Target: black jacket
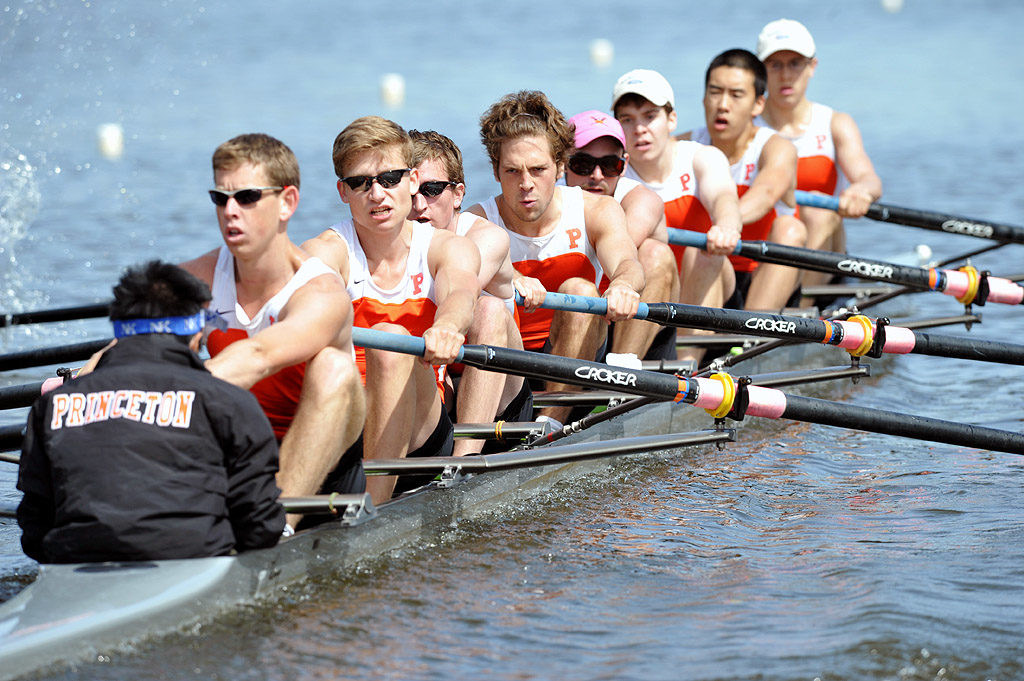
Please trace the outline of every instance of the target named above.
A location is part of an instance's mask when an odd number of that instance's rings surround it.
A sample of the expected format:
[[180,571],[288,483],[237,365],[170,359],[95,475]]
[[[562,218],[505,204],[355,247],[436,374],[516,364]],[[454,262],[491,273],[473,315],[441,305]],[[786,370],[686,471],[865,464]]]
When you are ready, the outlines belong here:
[[104,355],[95,371],[40,397],[32,408],[23,445],[18,484],[24,495],[17,512],[25,554],[41,562],[82,562],[182,558],[217,555],[276,544],[285,521],[274,476],[279,466],[275,437],[255,398],[248,392],[212,376],[181,340],[171,335],[126,336]]

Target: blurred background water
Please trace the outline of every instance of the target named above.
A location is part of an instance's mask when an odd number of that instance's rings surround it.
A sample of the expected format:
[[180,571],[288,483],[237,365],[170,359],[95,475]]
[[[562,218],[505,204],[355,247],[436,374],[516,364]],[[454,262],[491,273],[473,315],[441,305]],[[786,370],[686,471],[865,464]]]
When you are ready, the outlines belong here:
[[[214,212],[204,191],[211,186],[210,154],[219,143],[241,132],[264,131],[290,144],[303,167],[302,200],[290,232],[300,242],[347,214],[336,193],[330,157],[332,139],[354,117],[375,112],[411,128],[440,130],[459,143],[466,159],[469,203],[497,192],[476,128],[480,114],[507,91],[541,89],[567,114],[607,106],[616,76],[637,66],[659,69],[675,87],[680,131],[702,124],[701,94],[705,64],[724,48],[753,47],[760,27],[779,16],[802,20],[816,38],[820,62],[810,96],[855,116],[891,203],[1021,225],[1024,194],[1015,184],[1024,164],[1024,52],[1019,35],[1024,6],[1011,0],[820,3],[807,0],[558,4],[524,2],[222,3],[176,0],[142,3],[7,0],[0,11],[0,313],[105,300],[122,267],[155,257],[182,261],[219,244]],[[1024,527],[1019,516],[1022,466],[1018,457],[819,427],[771,424],[754,427],[724,452],[620,462],[596,479],[579,480],[492,521],[462,525],[422,550],[404,552],[328,583],[307,584],[289,603],[228,618],[202,630],[59,678],[187,679],[369,678],[758,679],[1016,679],[1024,677],[1019,631],[1024,621]],[[841,393],[851,402],[1021,431],[1021,368],[908,355],[888,362],[881,374]],[[860,220],[848,226],[850,253],[881,258],[927,242],[940,258],[973,248],[970,239]],[[0,330],[0,352],[105,337],[109,327],[97,321]],[[20,554],[17,526],[0,520],[0,600],[31,579],[35,565]],[[989,305],[971,336],[1014,341],[1024,330],[1019,309]],[[1024,270],[1020,246],[1009,246],[976,262],[1004,276]],[[916,295],[909,306],[915,317],[957,313],[958,304],[947,296]],[[123,155],[106,159],[98,148],[97,129],[112,122],[124,132]],[[380,80],[391,72],[405,79],[404,105],[392,108],[381,102]],[[610,40],[615,55],[608,66],[594,65],[588,52],[594,39]],[[0,467],[0,502],[15,503],[13,466]],[[4,373],[0,386],[42,380],[45,369]],[[20,410],[0,413],[0,425],[25,419]]]

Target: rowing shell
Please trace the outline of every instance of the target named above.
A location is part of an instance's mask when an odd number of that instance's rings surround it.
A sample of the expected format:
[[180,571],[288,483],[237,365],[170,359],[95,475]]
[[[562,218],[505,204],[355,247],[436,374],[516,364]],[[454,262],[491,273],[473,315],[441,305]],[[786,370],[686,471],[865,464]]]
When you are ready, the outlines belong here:
[[[181,630],[236,607],[260,599],[271,599],[286,586],[311,576],[345,570],[399,548],[424,544],[441,528],[490,513],[505,505],[531,498],[567,478],[591,473],[608,468],[595,449],[634,438],[712,428],[713,419],[700,408],[656,402],[560,440],[582,449],[579,462],[544,464],[480,474],[448,475],[418,491],[374,508],[367,495],[350,495],[340,502],[347,507],[343,517],[281,541],[276,547],[225,557],[114,564],[42,565],[36,581],[0,607],[0,679],[14,678],[39,669],[95,660],[100,655],[126,651],[144,639]],[[835,350],[810,343],[779,348],[744,365],[744,374],[835,363]],[[544,447],[529,452],[542,455]]]

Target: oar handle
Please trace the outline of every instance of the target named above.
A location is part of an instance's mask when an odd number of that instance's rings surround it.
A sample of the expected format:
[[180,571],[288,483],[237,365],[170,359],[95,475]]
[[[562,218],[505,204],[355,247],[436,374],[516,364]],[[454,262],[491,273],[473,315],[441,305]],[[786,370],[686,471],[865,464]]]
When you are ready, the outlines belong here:
[[[707,247],[707,237],[706,233],[697,232],[685,229],[673,228],[669,228],[669,244],[698,248],[705,251]],[[738,241],[733,253],[739,255],[742,249],[742,243]]]
[[[608,305],[607,298],[557,293],[558,292],[547,292],[544,301],[540,307],[548,309],[599,315],[607,315]],[[648,304],[641,301],[638,305],[638,311],[634,318],[642,320],[648,317]],[[524,300],[520,293],[515,291],[515,301],[517,305],[524,306]]]
[[838,198],[831,196],[811,193],[806,191],[798,190],[795,193],[796,204],[803,206],[818,208],[835,211],[838,211],[839,206],[839,202]]
[[[426,351],[424,338],[416,336],[409,336],[359,327],[353,327],[352,333],[353,343],[358,346],[375,349],[397,352],[422,357]],[[463,357],[463,349],[460,349],[456,361],[461,361]]]
[[[1018,226],[973,219],[939,212],[919,210],[875,202],[869,206],[866,216],[874,220],[932,230],[1015,243],[1024,243],[1024,228]],[[798,190],[794,193],[796,201],[799,205],[838,211],[838,198]]]

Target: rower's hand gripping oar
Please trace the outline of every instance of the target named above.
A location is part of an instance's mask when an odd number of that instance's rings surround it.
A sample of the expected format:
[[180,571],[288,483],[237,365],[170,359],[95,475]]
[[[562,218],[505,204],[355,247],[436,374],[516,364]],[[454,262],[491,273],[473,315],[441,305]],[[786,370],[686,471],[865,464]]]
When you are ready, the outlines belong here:
[[[872,203],[865,216],[875,220],[932,230],[1015,243],[1024,243],[1024,228],[1016,226],[985,221],[935,212],[918,210],[880,203]],[[838,198],[797,190],[795,199],[799,205],[837,211],[839,203]]]
[[[847,274],[864,279],[894,283],[921,289],[938,291],[951,296],[966,305],[974,304],[982,306],[987,302],[1016,305],[1024,302],[1024,288],[1008,279],[990,276],[987,272],[978,272],[975,268],[968,266],[955,270],[945,270],[907,266],[824,251],[794,247],[765,241],[739,241],[734,253],[755,261],[785,265],[834,274]],[[706,234],[686,230],[669,228],[669,240],[671,244],[706,249]]]
[[[1024,435],[1007,431],[790,395],[776,389],[746,384],[743,378],[738,382],[726,374],[715,374],[708,378],[688,378],[610,366],[601,363],[486,345],[464,345],[456,361],[486,370],[554,380],[587,387],[608,389],[690,404],[703,408],[716,419],[728,418],[741,419],[747,415],[769,418],[783,418],[970,447],[1020,454],[1024,454]],[[353,342],[360,346],[422,356],[425,350],[423,339],[362,328],[353,328]]]
[[[835,321],[748,311],[704,307],[677,303],[641,303],[636,318],[659,323],[666,326],[701,329],[819,343],[841,347],[854,356],[880,357],[883,353],[898,354],[910,353],[1009,364],[1024,365],[1024,345],[917,332],[907,328],[890,325],[886,319],[872,319],[858,314],[845,321]],[[549,292],[542,306],[546,308],[603,315],[605,302],[602,298],[562,294]]]

